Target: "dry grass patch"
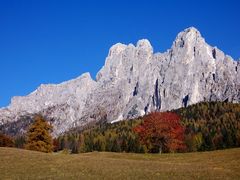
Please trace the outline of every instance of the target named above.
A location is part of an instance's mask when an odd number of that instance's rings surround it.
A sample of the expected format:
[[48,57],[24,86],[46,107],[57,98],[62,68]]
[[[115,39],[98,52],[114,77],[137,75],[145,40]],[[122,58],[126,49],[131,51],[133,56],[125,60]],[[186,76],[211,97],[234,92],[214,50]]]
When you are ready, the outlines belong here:
[[164,154],[160,155],[156,154],[137,154],[117,153],[97,152],[74,155],[54,154],[48,154],[11,148],[0,148],[0,179],[232,179],[240,179],[240,148],[218,151],[196,153],[176,154]]

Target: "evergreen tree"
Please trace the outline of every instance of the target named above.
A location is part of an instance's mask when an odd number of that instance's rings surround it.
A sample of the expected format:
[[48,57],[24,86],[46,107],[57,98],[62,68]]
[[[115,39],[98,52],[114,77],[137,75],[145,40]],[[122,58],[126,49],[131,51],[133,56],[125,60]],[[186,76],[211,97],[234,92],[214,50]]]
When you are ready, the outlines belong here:
[[52,126],[48,124],[46,120],[41,116],[40,115],[36,115],[34,118],[34,122],[30,127],[28,131],[27,138],[27,143],[25,147],[26,149],[30,150],[39,151],[47,153],[52,152],[53,148],[53,143],[52,138],[50,134],[51,129],[52,131]]
[[26,143],[26,137],[22,135],[15,137],[14,143],[15,141],[15,147],[20,148],[24,148],[24,147]]
[[80,147],[79,152],[83,153],[86,152],[86,147],[84,139],[84,135],[82,134],[80,134],[79,141]]

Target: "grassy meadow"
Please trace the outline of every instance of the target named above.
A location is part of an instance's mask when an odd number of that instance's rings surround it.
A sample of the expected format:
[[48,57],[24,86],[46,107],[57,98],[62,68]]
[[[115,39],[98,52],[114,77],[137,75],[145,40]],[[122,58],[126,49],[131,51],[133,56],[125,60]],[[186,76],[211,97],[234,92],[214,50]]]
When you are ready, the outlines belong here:
[[240,179],[240,148],[207,152],[168,154],[137,154],[119,153],[97,152],[72,155],[56,153],[48,154],[12,148],[0,148],[0,179],[82,179],[148,179],[232,179]]

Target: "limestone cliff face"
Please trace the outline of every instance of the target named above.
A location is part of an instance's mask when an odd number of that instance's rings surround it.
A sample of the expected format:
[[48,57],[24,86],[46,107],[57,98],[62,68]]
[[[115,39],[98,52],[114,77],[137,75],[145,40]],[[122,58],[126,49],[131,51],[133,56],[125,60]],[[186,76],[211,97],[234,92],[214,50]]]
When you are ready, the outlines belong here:
[[119,43],[111,47],[104,66],[97,75],[96,81],[92,80],[89,73],[84,74],[78,78],[56,85],[41,85],[37,90],[25,97],[14,97],[10,105],[6,108],[0,109],[0,123],[4,124],[17,121],[23,116],[37,113],[41,113],[51,119],[53,119],[54,130],[54,134],[57,135],[73,127],[84,125],[92,121],[98,121],[102,119],[107,119],[110,123],[124,119],[137,117],[153,111],[162,111],[174,109],[186,106],[203,101],[219,101],[240,102],[240,62],[234,60],[215,47],[208,45],[197,29],[191,27],[178,34],[171,48],[166,53],[153,53],[153,49],[149,41],[145,39],[138,41],[136,47],[132,44],[126,45]]

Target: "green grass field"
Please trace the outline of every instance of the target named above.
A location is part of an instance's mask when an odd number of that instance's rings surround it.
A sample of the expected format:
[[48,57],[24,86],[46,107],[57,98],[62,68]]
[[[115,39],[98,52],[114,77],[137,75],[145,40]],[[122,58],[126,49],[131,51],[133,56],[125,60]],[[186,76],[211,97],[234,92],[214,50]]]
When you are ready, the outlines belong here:
[[48,154],[30,151],[11,148],[0,148],[0,179],[81,179],[147,179],[232,179],[240,179],[240,148],[219,151],[195,153],[175,154],[164,154],[160,155],[156,154],[137,154],[97,152],[76,155],[52,154]]

